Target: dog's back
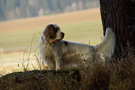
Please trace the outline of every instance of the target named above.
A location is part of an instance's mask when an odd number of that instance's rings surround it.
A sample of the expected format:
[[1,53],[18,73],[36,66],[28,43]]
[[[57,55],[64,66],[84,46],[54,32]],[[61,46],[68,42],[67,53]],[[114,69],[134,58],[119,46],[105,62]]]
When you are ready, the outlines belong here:
[[106,31],[105,36],[101,43],[98,44],[94,46],[96,52],[103,56],[105,58],[106,58],[110,59],[114,53],[115,43],[115,34],[113,33],[111,28],[107,28]]
[[100,61],[100,59],[105,60],[106,58],[106,57],[110,60],[114,52],[115,44],[115,36],[111,29],[112,28],[107,28],[106,33],[106,34],[103,40],[100,44],[93,46],[88,45],[84,44],[76,43],[62,40],[64,37],[64,33],[60,31],[60,30],[59,26],[56,26],[56,24],[49,24],[44,30],[41,36],[39,46],[39,52],[42,59],[43,60],[44,60],[47,65],[49,70],[59,70],[69,68],[79,67],[81,65],[79,64],[87,65],[86,63],[90,61],[90,62],[95,60],[96,57],[98,57]]

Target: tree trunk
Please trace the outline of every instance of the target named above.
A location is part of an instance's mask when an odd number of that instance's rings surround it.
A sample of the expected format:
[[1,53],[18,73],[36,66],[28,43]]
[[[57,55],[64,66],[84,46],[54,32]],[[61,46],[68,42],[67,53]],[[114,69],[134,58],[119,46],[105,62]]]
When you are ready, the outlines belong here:
[[121,51],[127,52],[127,47],[129,43],[130,45],[134,50],[135,48],[135,0],[99,0],[100,2],[100,8],[102,21],[104,34],[105,34],[105,31],[107,27],[111,27],[116,35],[116,42],[115,57],[121,57],[123,52]]

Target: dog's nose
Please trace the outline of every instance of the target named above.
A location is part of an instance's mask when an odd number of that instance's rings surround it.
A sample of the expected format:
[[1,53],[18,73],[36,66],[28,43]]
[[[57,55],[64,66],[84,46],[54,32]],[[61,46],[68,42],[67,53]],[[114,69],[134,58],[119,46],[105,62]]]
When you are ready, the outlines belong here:
[[61,35],[64,36],[66,34],[62,32],[61,31]]

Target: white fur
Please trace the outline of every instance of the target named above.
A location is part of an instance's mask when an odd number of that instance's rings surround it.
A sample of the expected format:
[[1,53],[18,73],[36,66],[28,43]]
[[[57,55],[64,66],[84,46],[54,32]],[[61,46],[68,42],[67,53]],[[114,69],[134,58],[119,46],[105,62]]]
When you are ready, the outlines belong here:
[[103,40],[100,44],[95,45],[94,47],[97,53],[100,53],[102,56],[103,57],[110,59],[111,59],[112,55],[114,54],[115,42],[115,34],[113,33],[111,28],[108,28],[107,27],[105,36]]
[[[106,34],[103,40],[100,44],[93,46],[92,46],[85,44],[72,42],[61,40],[57,42],[49,43],[44,40],[42,40],[42,37],[39,43],[39,52],[42,60],[44,60],[47,65],[49,70],[56,70],[67,69],[77,67],[79,67],[81,63],[82,64],[84,65],[86,64],[85,61],[93,62],[94,61],[96,57],[100,57],[98,58],[104,60],[104,58],[109,58],[110,60],[114,52],[115,44],[115,37],[114,33],[113,33],[111,28],[107,28],[106,33]],[[52,24],[56,27],[60,27],[56,24]],[[44,34],[43,37],[45,37]]]
[[56,35],[56,39],[61,39],[61,31],[58,31]]

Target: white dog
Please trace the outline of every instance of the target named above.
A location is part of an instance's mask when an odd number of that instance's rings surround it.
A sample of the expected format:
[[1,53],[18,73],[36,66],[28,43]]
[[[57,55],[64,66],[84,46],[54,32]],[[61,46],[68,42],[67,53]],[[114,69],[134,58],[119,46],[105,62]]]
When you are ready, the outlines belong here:
[[43,59],[47,65],[49,70],[58,70],[67,69],[75,67],[79,67],[79,65],[85,61],[94,61],[96,57],[99,57],[102,61],[105,58],[111,59],[112,56],[114,52],[115,44],[115,36],[111,29],[112,28],[108,28],[107,27],[105,36],[103,40],[100,44],[93,46],[92,46],[85,44],[78,43],[62,40],[64,37],[64,33],[60,31],[60,29],[58,25],[54,23],[47,25],[45,29],[44,29],[42,34],[40,38],[39,46],[39,50],[42,61]]

